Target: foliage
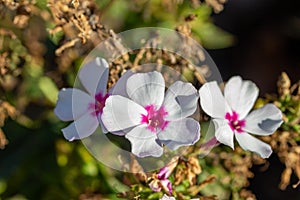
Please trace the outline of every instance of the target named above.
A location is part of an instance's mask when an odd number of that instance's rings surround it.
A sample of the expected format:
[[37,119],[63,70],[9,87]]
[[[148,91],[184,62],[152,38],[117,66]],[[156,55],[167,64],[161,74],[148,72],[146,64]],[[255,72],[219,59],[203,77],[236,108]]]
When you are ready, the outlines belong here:
[[266,98],[262,99],[258,102],[258,106],[266,102],[272,102],[280,108],[283,113],[284,124],[282,125],[281,129],[271,136],[264,138],[266,142],[269,142],[277,154],[281,162],[285,164],[285,169],[282,173],[281,177],[281,181],[279,187],[283,190],[287,188],[291,181],[291,177],[293,173],[298,177],[299,181],[292,186],[295,188],[300,184],[300,150],[299,146],[300,142],[300,130],[299,126],[300,118],[300,87],[299,82],[292,85],[290,80],[287,74],[283,72],[279,78],[277,83],[278,89],[278,95],[266,95]]

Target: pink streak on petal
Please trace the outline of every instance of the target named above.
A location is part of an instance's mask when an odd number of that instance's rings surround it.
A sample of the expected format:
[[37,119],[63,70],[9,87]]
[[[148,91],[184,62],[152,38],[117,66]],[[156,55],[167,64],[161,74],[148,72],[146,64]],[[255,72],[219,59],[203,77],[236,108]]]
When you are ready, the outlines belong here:
[[158,179],[161,179],[159,180],[163,179],[167,179],[169,177],[166,177],[166,175],[169,169],[167,168],[169,167],[165,167],[161,168],[157,175]]
[[207,149],[211,147],[213,147],[221,143],[215,138],[217,137],[214,137],[212,138],[205,143],[201,145],[201,148]]

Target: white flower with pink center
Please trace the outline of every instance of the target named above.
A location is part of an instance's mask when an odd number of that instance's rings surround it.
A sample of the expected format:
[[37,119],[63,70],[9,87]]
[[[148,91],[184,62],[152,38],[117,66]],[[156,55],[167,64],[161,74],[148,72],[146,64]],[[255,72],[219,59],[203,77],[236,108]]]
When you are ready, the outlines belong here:
[[96,58],[96,59],[88,63],[81,68],[78,75],[81,83],[83,85],[87,92],[74,88],[64,88],[59,92],[58,99],[56,106],[54,110],[55,114],[63,121],[75,121],[65,128],[62,129],[65,138],[70,141],[87,137],[91,135],[96,129],[99,125],[100,122],[102,130],[105,134],[107,131],[101,121],[101,117],[105,103],[105,102],[109,95],[106,91],[107,84],[108,78],[108,72],[109,68],[108,64],[105,60],[100,58]]
[[182,146],[192,145],[199,140],[200,134],[200,126],[198,122],[192,118],[187,118],[196,111],[198,98],[197,90],[189,83],[178,81],[170,86],[165,95],[165,82],[160,72],[149,72],[147,73],[139,73],[131,75],[125,82],[123,78],[124,86],[124,93],[120,95],[111,95],[106,101],[102,116],[102,120],[107,130],[113,134],[123,132],[125,136],[131,143],[131,149],[132,153],[139,157],[144,157],[151,156],[158,157],[162,155],[163,151],[163,145],[167,146],[170,150],[175,150]]
[[162,106],[157,110],[156,111],[155,105],[149,105],[144,107],[147,112],[147,114],[146,115],[142,114],[141,117],[142,117],[141,122],[142,124],[146,124],[148,129],[154,133],[156,133],[157,129],[164,130],[167,125],[168,125],[168,121],[164,119],[168,114],[168,112],[166,112],[164,107]]
[[229,146],[234,149],[234,137],[243,149],[255,152],[265,159],[271,155],[272,151],[271,147],[267,144],[257,139],[249,134],[250,133],[263,136],[270,135],[276,131],[282,123],[282,113],[274,104],[267,104],[261,108],[250,112],[258,96],[259,90],[253,82],[249,81],[243,81],[239,75],[231,78],[225,86],[224,91],[224,97],[216,82],[210,82],[203,85],[199,90],[201,107],[206,113],[212,117],[215,127],[215,139],[219,142]]

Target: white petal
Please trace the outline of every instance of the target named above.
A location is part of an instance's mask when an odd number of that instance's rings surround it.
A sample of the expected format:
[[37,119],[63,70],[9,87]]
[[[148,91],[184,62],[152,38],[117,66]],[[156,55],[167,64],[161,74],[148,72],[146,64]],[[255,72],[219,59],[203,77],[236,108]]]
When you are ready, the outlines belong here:
[[245,131],[258,135],[269,135],[273,133],[279,128],[283,121],[282,120],[282,112],[273,104],[267,104],[261,108],[258,109],[253,111],[245,118],[246,122],[246,125],[244,129]]
[[111,134],[120,136],[124,136],[125,135],[129,132],[134,128],[136,127],[131,127],[129,128],[117,131],[111,132]]
[[259,155],[263,158],[267,158],[271,155],[272,151],[271,147],[267,144],[257,139],[249,134],[245,132],[241,133],[236,133],[235,136],[240,146],[245,150],[246,150],[257,153]]
[[117,95],[111,95],[106,101],[101,118],[103,123],[108,131],[111,132],[123,130],[140,124],[141,122],[141,116],[142,114],[146,115],[147,111],[142,107],[136,103],[127,98]]
[[181,120],[175,121],[170,121],[163,132],[162,130],[158,135],[159,140],[164,144],[171,150],[175,150],[182,146],[187,146],[195,144],[199,139],[200,137],[200,127],[199,123],[195,120],[191,118],[186,118]]
[[198,99],[198,95],[197,91],[194,86],[190,83],[186,83],[181,81],[177,81],[169,87],[164,100],[163,104],[165,108],[168,113],[167,120],[176,120],[185,118],[191,115],[196,111],[197,107]]
[[239,119],[244,119],[245,117],[249,112],[252,108],[258,96],[259,92],[259,90],[255,84],[251,81],[243,81],[240,76],[235,76],[230,79],[225,86],[224,92],[225,98],[227,102],[233,111],[237,112],[239,116]]
[[70,88],[66,89],[64,88],[59,92],[58,99],[54,112],[58,117],[60,119],[63,121],[70,121],[75,119],[76,120],[77,119],[83,115],[88,112],[93,112],[93,110],[88,110],[90,109],[90,105],[94,103],[95,100],[90,96],[86,93],[78,89],[72,89]]
[[214,82],[210,82],[206,83],[201,87],[199,91],[200,97],[200,103],[203,110],[209,115],[214,118],[217,118],[224,119],[226,112],[230,111],[230,109],[227,104],[218,85],[216,81],[212,81]]
[[88,113],[76,120],[68,126],[66,128],[62,129],[64,136],[67,140],[72,141],[78,139],[82,139],[87,137],[94,133],[94,132],[97,128],[99,124],[97,117],[90,113]]
[[125,72],[116,83],[110,90],[109,93],[112,95],[118,95],[129,98],[126,90],[126,86],[128,78],[132,76],[134,73],[130,70],[129,70]]
[[227,120],[213,119],[214,124],[215,128],[215,136],[216,138],[219,142],[231,147],[233,150],[234,148],[234,132],[233,132],[228,124],[228,122]]
[[170,196],[170,197],[165,194],[164,194],[162,198],[159,200],[176,200],[175,197]]
[[96,59],[92,61],[81,67],[81,68],[79,72],[79,78],[82,84],[89,93],[93,96],[94,96],[100,92],[103,94],[107,93],[106,92],[108,77],[109,70],[109,66],[105,59],[104,59],[97,57]]
[[147,127],[143,125],[139,125],[141,126],[138,126],[133,129],[127,134],[125,136],[131,143],[131,149],[132,153],[139,157],[149,157],[147,156],[159,157],[163,154],[163,149],[159,143],[158,145],[156,134],[147,129]]
[[158,106],[156,107],[160,107],[163,101],[164,97],[165,83],[161,73],[155,71],[153,72],[143,73],[139,73],[135,74],[128,78],[127,83],[127,92],[130,98],[137,103],[143,106],[146,106],[152,104]]

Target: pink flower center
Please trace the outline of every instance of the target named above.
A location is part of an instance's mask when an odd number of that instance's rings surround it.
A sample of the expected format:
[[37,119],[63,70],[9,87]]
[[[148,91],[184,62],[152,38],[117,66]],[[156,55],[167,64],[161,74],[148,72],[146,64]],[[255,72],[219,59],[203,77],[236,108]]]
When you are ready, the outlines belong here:
[[152,132],[157,133],[158,130],[156,129],[164,130],[167,125],[168,125],[169,121],[165,120],[164,118],[168,113],[166,112],[164,107],[162,105],[157,111],[154,105],[147,105],[149,106],[145,106],[145,108],[147,112],[146,116],[142,114],[141,118],[141,122],[142,124],[146,124],[148,125],[147,128]]
[[243,131],[244,126],[245,128],[245,120],[239,120],[238,118],[238,114],[234,111],[233,110],[232,114],[231,114],[227,112],[225,116],[225,119],[229,120],[228,121],[229,126],[230,126],[233,131],[235,130],[239,133],[242,133]]
[[91,103],[89,106],[89,109],[94,109],[93,115],[98,116],[99,114],[101,115],[103,111],[103,107],[104,109],[106,99],[109,97],[109,94],[107,94],[103,95],[100,91],[99,93],[95,95],[95,103]]

